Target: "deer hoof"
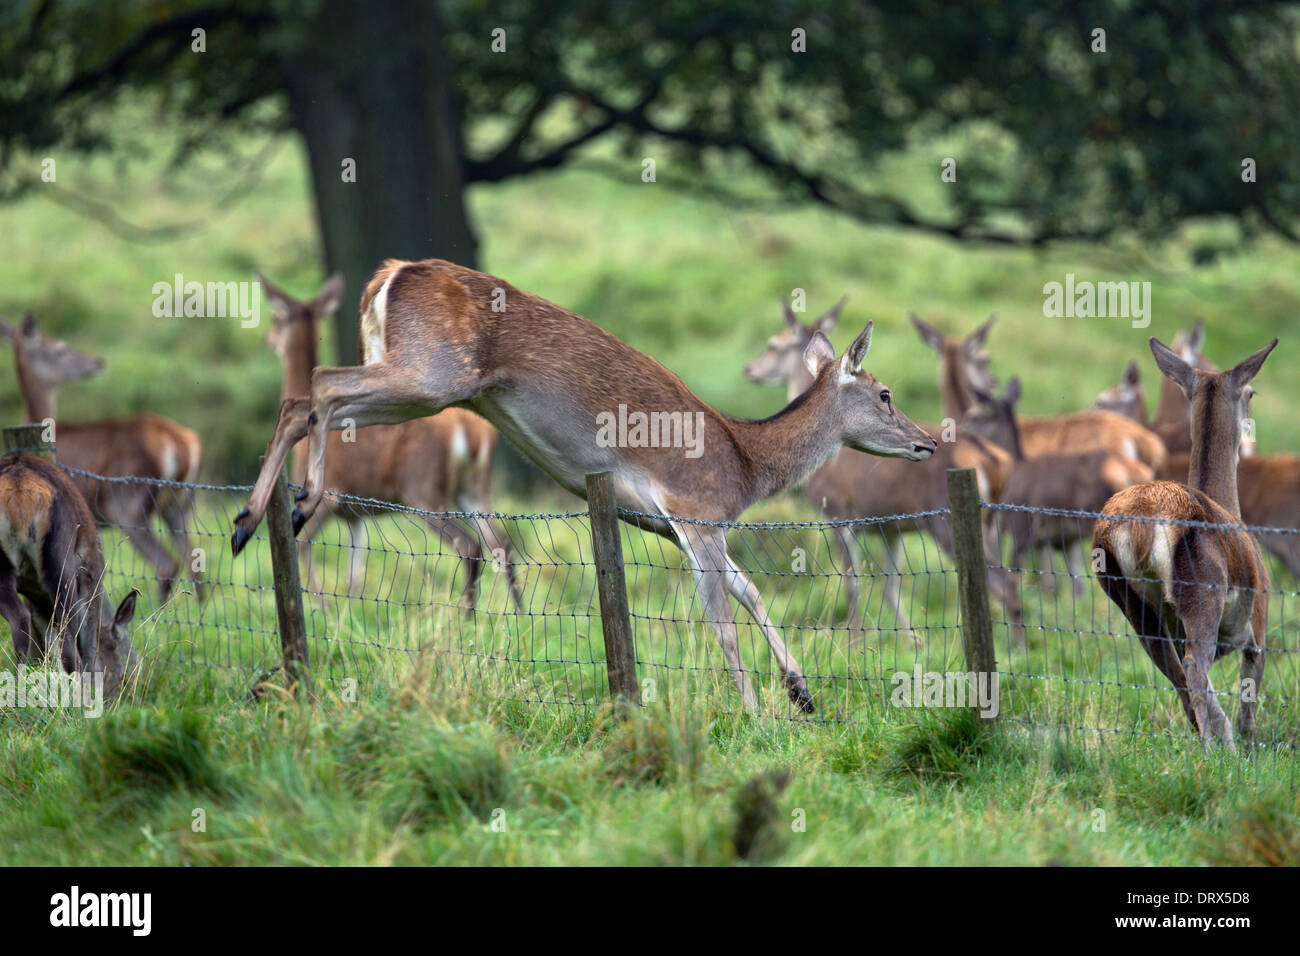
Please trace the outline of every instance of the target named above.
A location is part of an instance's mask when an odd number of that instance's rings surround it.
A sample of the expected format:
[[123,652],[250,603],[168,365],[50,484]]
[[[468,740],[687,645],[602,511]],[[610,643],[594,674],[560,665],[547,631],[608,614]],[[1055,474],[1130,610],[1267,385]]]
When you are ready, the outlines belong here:
[[232,554],[238,556],[243,549],[251,537],[251,533],[241,525],[236,527],[232,534],[231,538]]
[[292,528],[294,536],[296,537],[308,520],[299,508],[295,507],[292,516]]
[[788,689],[790,698],[799,708],[804,714],[811,714],[815,712],[815,707],[811,697],[806,687],[801,684],[796,685],[791,685]]
[[307,495],[307,491],[305,487],[303,487],[295,494],[294,499],[296,501],[301,501],[306,499]]

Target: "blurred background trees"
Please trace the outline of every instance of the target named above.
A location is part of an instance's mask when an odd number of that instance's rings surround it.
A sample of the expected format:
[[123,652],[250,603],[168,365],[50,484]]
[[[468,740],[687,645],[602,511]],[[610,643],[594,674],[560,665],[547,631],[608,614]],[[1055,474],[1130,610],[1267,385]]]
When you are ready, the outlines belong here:
[[[39,183],[38,158],[49,151],[129,151],[139,131],[119,125],[110,106],[123,96],[145,97],[177,137],[169,146],[175,164],[273,129],[293,130],[305,144],[325,268],[344,271],[350,296],[335,325],[339,361],[355,360],[356,300],[365,277],[385,258],[442,257],[477,265],[478,233],[466,210],[464,188],[563,166],[600,140],[612,142],[603,170],[634,181],[648,157],[672,184],[744,203],[812,201],[859,220],[964,240],[1018,244],[1107,237],[1120,229],[1158,237],[1189,216],[1230,215],[1246,238],[1262,230],[1293,237],[1300,187],[1294,144],[1300,140],[1300,68],[1293,5],[1273,3],[1093,4],[1087,10],[1068,0],[1018,0],[989,4],[806,2],[656,3],[368,0],[175,0],[167,3],[18,0],[0,19],[0,182],[10,199]],[[918,142],[931,143],[935,186],[943,158],[954,159],[955,180],[921,194],[881,188],[874,172]],[[754,175],[735,188],[710,168],[740,160]],[[1253,161],[1255,182],[1242,182],[1245,160]],[[942,151],[959,137],[963,150]]]

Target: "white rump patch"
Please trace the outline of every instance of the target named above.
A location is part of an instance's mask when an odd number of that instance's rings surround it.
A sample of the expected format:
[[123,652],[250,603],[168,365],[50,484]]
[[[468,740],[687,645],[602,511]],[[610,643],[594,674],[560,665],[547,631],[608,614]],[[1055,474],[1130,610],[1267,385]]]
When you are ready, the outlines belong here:
[[393,278],[396,274],[396,270],[388,278],[372,300],[361,321],[363,364],[373,364],[382,360],[386,354],[385,334],[387,293]]
[[462,466],[470,462],[471,454],[467,436],[464,428],[458,426],[453,433],[451,443],[451,455],[453,463],[458,466]]

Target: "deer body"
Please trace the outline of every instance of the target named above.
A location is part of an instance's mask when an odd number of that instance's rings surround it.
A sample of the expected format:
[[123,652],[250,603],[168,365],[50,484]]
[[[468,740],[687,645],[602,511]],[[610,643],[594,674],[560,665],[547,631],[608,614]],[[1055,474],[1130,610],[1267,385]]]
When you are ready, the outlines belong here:
[[94,517],[74,484],[58,466],[38,456],[17,454],[0,457],[0,611],[9,625],[19,663],[34,657],[39,662],[45,658],[47,637],[59,638],[61,663],[67,672],[103,672],[105,694],[114,694],[130,670],[138,663],[126,629],[133,615],[137,593],[134,589],[115,611],[103,589],[104,557]]
[[[192,483],[197,479],[202,457],[202,443],[197,433],[158,415],[145,414],[132,417],[88,423],[56,423],[55,443],[60,464],[107,477],[134,477]],[[190,561],[191,545],[187,526],[193,498],[186,490],[129,483],[118,484],[72,475],[72,479],[96,515],[120,529],[156,570],[162,597],[165,601],[184,560],[200,600],[204,593],[201,574]],[[13,345],[15,363],[27,424],[56,419],[57,386],[100,372],[102,362],[40,332],[29,314],[19,331],[0,324],[0,331]],[[163,546],[150,527],[155,511],[162,517],[181,560]]]
[[[706,405],[664,366],[574,313],[482,273],[439,260],[409,263],[390,260],[372,277],[362,297],[360,343],[364,366],[314,370],[310,400],[286,402],[248,507],[237,518],[232,543],[237,553],[263,516],[275,476],[293,444],[309,435],[308,477],[296,521],[310,519],[321,499],[328,429],[351,417],[360,426],[396,423],[458,405],[483,415],[566,490],[583,495],[587,472],[611,471],[620,507],[662,517],[626,519],[674,540],[689,558],[703,609],[719,640],[746,707],[757,707],[757,699],[741,659],[730,597],[740,601],[763,630],[793,701],[811,711],[806,679],[769,620],[756,587],[728,555],[724,527],[691,521],[733,521],[748,505],[804,477],[846,443],[879,454],[923,459],[934,451],[934,440],[894,408],[888,390],[860,368],[870,344],[870,325],[840,361],[823,336],[806,355],[815,386],[775,417],[756,422],[725,417]],[[637,421],[674,414],[681,425],[678,443],[655,441],[642,429],[611,429],[611,419]]]
[[[514,606],[523,608],[507,535],[485,514],[491,510],[491,472],[498,440],[496,429],[481,417],[462,408],[448,408],[439,414],[395,424],[361,428],[346,437],[338,430],[327,433],[324,487],[350,496],[400,502],[432,514],[422,516],[431,529],[457,550],[466,573],[461,605],[468,614],[475,606],[484,548],[504,559]],[[280,355],[283,369],[282,398],[288,403],[311,394],[311,374],[316,366],[320,321],[335,308],[343,292],[341,275],[330,278],[314,300],[296,300],[262,277],[275,316],[267,344]],[[299,541],[300,555],[309,556],[311,538],[330,516],[339,515],[348,523],[354,539],[363,534],[362,521],[370,511],[325,498]],[[302,442],[294,450],[292,476],[301,485],[307,480],[307,449]],[[480,516],[470,519],[477,534],[471,535],[459,522],[442,512],[457,510]],[[350,593],[359,582],[358,565],[363,550],[354,547],[349,586]],[[318,581],[308,585],[319,592]]]
[[[1234,735],[1208,677],[1213,661],[1236,649],[1242,650],[1239,732],[1250,743],[1255,739],[1255,702],[1263,677],[1269,579],[1255,541],[1241,527],[1237,482],[1238,449],[1251,394],[1249,385],[1277,340],[1224,373],[1197,369],[1154,338],[1150,345],[1162,372],[1179,386],[1191,404],[1192,444],[1188,484],[1158,480],[1125,489],[1107,503],[1093,533],[1093,549],[1102,549],[1105,570],[1097,575],[1108,596],[1130,620],[1150,657],[1174,685],[1190,722],[1207,745],[1216,737],[1231,749]],[[1188,527],[1168,522],[1199,522],[1213,527]],[[1125,521],[1130,516],[1153,521]]]

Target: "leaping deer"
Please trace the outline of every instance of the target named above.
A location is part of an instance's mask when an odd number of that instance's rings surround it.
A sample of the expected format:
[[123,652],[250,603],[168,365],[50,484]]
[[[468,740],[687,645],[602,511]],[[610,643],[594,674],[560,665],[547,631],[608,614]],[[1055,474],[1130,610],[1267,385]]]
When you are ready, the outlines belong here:
[[[700,601],[720,643],[746,708],[756,709],[757,698],[741,658],[729,594],[739,600],[762,629],[792,700],[808,713],[814,709],[804,673],[770,621],[756,586],[728,555],[724,527],[709,522],[735,521],[745,508],[803,478],[845,444],[873,454],[922,460],[934,453],[936,441],[894,407],[889,389],[861,368],[871,342],[871,322],[838,360],[824,335],[815,336],[804,354],[815,383],[781,412],[761,422],[731,418],[710,408],[667,368],[577,314],[514,287],[504,280],[441,260],[388,261],[373,275],[362,296],[359,350],[365,364],[346,368],[316,367],[310,397],[286,400],[248,506],[236,518],[231,547],[238,554],[261,521],[276,479],[294,443],[309,437],[308,475],[293,520],[298,529],[316,512],[323,494],[327,432],[350,417],[358,427],[398,423],[458,405],[480,413],[565,489],[582,496],[587,473],[611,471],[620,507],[641,514],[623,519],[675,541],[691,563]],[[643,429],[611,437],[610,418],[678,424],[676,447],[651,446]]]
[[[400,502],[421,510],[428,526],[458,552],[466,574],[461,604],[466,614],[474,611],[485,546],[504,563],[515,608],[524,609],[507,535],[487,514],[491,509],[491,472],[498,440],[497,431],[480,416],[460,408],[449,408],[437,415],[392,425],[357,430],[348,442],[339,432],[329,432],[324,481],[328,489],[354,496]],[[281,359],[283,370],[282,400],[309,396],[312,370],[316,367],[320,321],[337,308],[343,292],[343,278],[336,272],[312,299],[298,300],[258,275],[272,305],[273,319],[266,343]],[[325,498],[299,542],[300,556],[309,557],[311,536],[335,513],[346,521],[353,537],[364,536],[363,514],[354,507],[343,509],[338,502]],[[292,472],[294,482],[303,483],[307,470],[306,447],[295,448]],[[476,535],[472,535],[447,513],[455,506],[470,514]],[[349,594],[358,583],[358,558],[365,552],[354,546],[349,572]],[[315,569],[309,564],[309,574],[314,579]]]
[[[197,479],[203,450],[198,434],[159,415],[143,414],[119,419],[81,423],[56,422],[55,446],[59,463],[84,471],[109,477],[134,477],[192,483]],[[204,599],[202,574],[195,569],[187,524],[193,505],[192,492],[178,488],[103,482],[77,475],[72,479],[95,514],[107,523],[118,527],[157,572],[162,600],[166,600],[183,563],[187,565],[198,599]],[[26,423],[55,420],[58,386],[100,373],[104,362],[42,332],[29,312],[18,331],[0,321],[0,335],[11,343]],[[180,557],[170,554],[150,528],[155,511],[161,516]]]
[[[1093,548],[1101,549],[1105,569],[1097,576],[1107,594],[1131,622],[1149,656],[1174,685],[1187,716],[1207,747],[1214,736],[1233,750],[1233,733],[1208,677],[1211,663],[1235,649],[1241,649],[1239,732],[1247,742],[1255,741],[1255,703],[1263,677],[1268,609],[1269,578],[1256,541],[1241,527],[1237,482],[1239,444],[1253,391],[1250,384],[1278,339],[1223,373],[1197,369],[1154,337],[1149,343],[1160,370],[1181,389],[1191,406],[1191,452],[1188,484],[1158,480],[1124,489],[1108,501],[1093,531]],[[1194,522],[1214,527],[1191,527],[1167,522]]]

